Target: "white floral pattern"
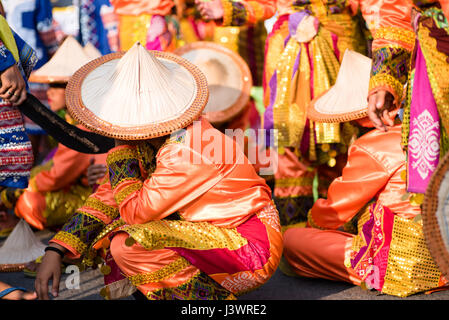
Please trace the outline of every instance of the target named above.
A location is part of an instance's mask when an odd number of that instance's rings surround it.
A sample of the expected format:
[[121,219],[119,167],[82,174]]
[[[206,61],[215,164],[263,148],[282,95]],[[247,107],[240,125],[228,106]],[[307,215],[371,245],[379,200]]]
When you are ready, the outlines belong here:
[[409,155],[411,158],[411,164],[413,169],[416,169],[422,179],[427,179],[433,172],[438,164],[439,152],[439,122],[433,118],[431,114],[425,109],[417,118],[413,119],[413,123],[414,127],[410,134],[409,145]]

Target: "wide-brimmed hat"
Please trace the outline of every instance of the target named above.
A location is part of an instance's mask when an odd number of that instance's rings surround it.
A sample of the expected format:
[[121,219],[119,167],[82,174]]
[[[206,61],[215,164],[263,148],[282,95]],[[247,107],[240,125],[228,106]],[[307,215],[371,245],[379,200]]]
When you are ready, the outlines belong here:
[[440,162],[437,168],[433,174],[426,191],[423,202],[422,207],[423,230],[427,245],[432,256],[435,262],[445,277],[449,280],[449,154],[447,154]]
[[90,61],[91,59],[85,52],[83,48],[73,36],[68,36],[61,45],[49,61],[40,68],[30,74],[29,81],[31,82],[46,83],[67,83],[72,75],[82,66]]
[[101,52],[91,43],[89,41],[83,48],[84,51],[87,56],[92,60],[102,56]]
[[310,103],[308,111],[308,118],[314,121],[330,123],[343,122],[364,118],[367,114],[369,83],[371,69],[372,59],[354,51],[346,50],[338,73],[336,83],[328,90],[321,95],[317,97]]
[[66,101],[69,112],[78,121],[89,129],[100,134],[117,139],[126,140],[137,140],[154,138],[169,134],[179,129],[184,128],[200,117],[208,98],[208,90],[206,78],[200,69],[185,59],[172,53],[146,50],[140,43],[136,43],[128,52],[118,52],[105,55],[86,64],[73,75],[66,88]]
[[250,69],[244,60],[235,52],[216,43],[200,41],[188,44],[175,50],[175,53],[195,64],[205,75],[207,79],[209,90],[209,100],[203,112],[204,117],[214,124],[219,124],[231,120],[241,113],[249,101],[252,85],[252,79]]

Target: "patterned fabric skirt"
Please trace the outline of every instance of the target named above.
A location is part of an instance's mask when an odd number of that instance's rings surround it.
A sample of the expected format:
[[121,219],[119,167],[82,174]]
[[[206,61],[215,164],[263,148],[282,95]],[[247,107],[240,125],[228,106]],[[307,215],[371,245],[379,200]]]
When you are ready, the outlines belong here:
[[282,238],[277,209],[271,204],[235,228],[221,228],[207,222],[191,222],[179,220],[159,220],[140,225],[124,226],[114,235],[110,244],[110,258],[105,258],[108,274],[105,278],[108,293],[111,298],[117,297],[114,287],[115,282],[125,275],[130,283],[143,293],[149,299],[230,299],[257,288],[265,283],[277,269],[282,252]]
[[28,186],[28,180],[30,176],[30,172],[34,160],[31,143],[25,131],[24,122],[22,115],[18,109],[0,99],[0,187],[25,188]]
[[353,239],[352,251],[349,263],[368,288],[373,288],[383,293],[403,297],[416,293],[437,288],[447,283],[432,258],[426,244],[422,228],[422,220],[417,222],[397,216],[389,209],[379,204],[373,204],[361,217],[358,224],[359,234]]

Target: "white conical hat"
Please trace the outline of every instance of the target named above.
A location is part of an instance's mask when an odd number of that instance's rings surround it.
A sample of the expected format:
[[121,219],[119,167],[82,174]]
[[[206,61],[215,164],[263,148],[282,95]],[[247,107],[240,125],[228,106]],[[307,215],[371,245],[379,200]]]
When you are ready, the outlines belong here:
[[174,52],[187,59],[198,67],[205,75],[207,79],[209,90],[209,100],[203,112],[204,117],[208,119],[211,123],[220,123],[228,121],[239,114],[245,107],[249,101],[252,84],[252,78],[250,70],[245,61],[236,53],[218,44],[211,42],[200,41],[188,44],[178,49]]
[[91,43],[89,41],[84,47],[83,49],[86,55],[92,60],[102,56],[101,52]]
[[449,277],[449,154],[446,154],[443,159],[439,162],[438,166],[432,175],[425,194],[422,206],[422,214],[423,230],[428,248],[435,262],[446,279]]
[[364,55],[347,49],[344,54],[335,85],[333,86],[323,94],[312,101],[308,111],[308,116],[311,120],[319,122],[343,122],[363,118],[367,116],[367,110],[370,73],[372,60]]
[[21,219],[6,240],[0,250],[0,271],[7,271],[12,267],[16,268],[36,259],[44,254],[45,245],[36,237],[28,224],[22,219]]
[[71,76],[80,68],[91,60],[87,54],[84,51],[83,47],[72,36],[68,36],[48,62],[38,69],[30,74],[29,82],[40,82],[44,83],[61,82],[68,82]]
[[200,117],[208,98],[208,91],[206,78],[198,68],[188,61],[174,54],[157,51],[148,51],[140,43],[136,43],[127,53],[119,52],[105,55],[90,62],[75,73],[67,85],[66,94],[67,107],[73,117],[92,131],[114,138],[126,140],[135,140],[153,138],[169,134],[174,131],[187,126]]

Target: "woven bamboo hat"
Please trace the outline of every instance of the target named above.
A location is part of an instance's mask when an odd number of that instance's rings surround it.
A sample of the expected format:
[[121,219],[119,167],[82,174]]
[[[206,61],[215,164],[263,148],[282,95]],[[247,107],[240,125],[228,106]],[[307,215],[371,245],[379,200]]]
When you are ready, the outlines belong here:
[[218,44],[210,42],[201,41],[188,44],[177,49],[175,53],[195,64],[205,75],[207,79],[209,90],[209,100],[203,112],[204,117],[214,124],[219,124],[231,120],[240,114],[246,106],[250,98],[250,94],[252,86],[252,78],[250,70],[245,61],[235,52]]
[[83,49],[86,55],[92,60],[102,56],[101,52],[91,43],[89,41],[84,47]]
[[367,114],[369,83],[372,59],[351,50],[346,50],[340,67],[336,82],[332,87],[321,95],[315,98],[310,104],[308,112],[308,117],[313,121],[330,123],[343,122],[364,118]]
[[118,52],[105,55],[87,63],[72,76],[66,88],[66,100],[68,109],[71,115],[88,129],[108,137],[125,140],[138,140],[154,138],[168,134],[179,129],[184,128],[200,117],[208,99],[208,90],[206,78],[198,68],[187,60],[174,54],[163,52],[146,50],[140,43],[136,43],[128,52]]
[[64,83],[68,82],[70,78],[78,69],[91,60],[91,59],[85,52],[83,48],[73,36],[68,36],[61,45],[49,61],[40,68],[30,74],[29,82],[48,83]]
[[445,277],[449,279],[449,153],[440,162],[431,179],[427,188],[422,207],[423,229],[427,245],[432,256],[435,262]]

